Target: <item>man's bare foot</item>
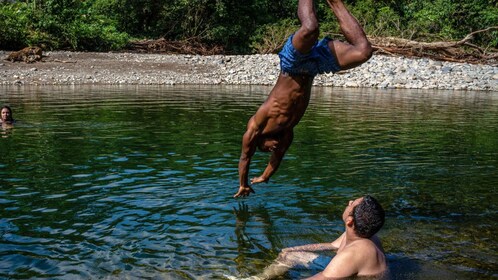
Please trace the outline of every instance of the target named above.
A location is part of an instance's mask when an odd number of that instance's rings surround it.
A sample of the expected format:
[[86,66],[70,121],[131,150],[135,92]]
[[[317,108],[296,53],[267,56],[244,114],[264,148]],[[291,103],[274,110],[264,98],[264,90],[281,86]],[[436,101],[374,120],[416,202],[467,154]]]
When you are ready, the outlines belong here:
[[250,193],[255,193],[255,191],[249,186],[246,187],[240,186],[238,192],[232,197],[236,198],[241,197],[245,197],[250,195]]

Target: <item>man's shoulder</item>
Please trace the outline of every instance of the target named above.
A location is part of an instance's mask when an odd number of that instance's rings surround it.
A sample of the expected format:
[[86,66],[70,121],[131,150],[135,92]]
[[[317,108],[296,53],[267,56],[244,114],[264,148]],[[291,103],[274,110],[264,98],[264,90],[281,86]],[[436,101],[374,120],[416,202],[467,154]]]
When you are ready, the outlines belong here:
[[362,275],[374,275],[385,270],[385,259],[382,252],[372,240],[364,238],[366,239],[359,239],[352,242],[342,249],[333,259],[323,274],[329,277],[342,277],[346,275],[351,275],[355,274]]
[[[363,238],[362,239],[356,240],[350,244],[345,247],[343,251],[345,253],[354,253],[351,255],[358,256],[367,257],[371,255],[372,254],[377,254],[377,250],[379,250],[378,246],[371,239]],[[356,254],[357,252],[361,252],[361,254]]]

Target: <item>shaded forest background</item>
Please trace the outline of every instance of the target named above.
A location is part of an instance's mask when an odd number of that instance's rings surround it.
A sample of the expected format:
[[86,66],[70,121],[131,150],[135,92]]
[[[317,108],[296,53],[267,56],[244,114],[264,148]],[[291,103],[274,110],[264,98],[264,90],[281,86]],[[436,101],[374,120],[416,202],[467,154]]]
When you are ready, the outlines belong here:
[[[296,14],[298,0],[89,0],[36,0],[24,1],[0,0],[0,50],[17,50],[31,45],[43,46],[44,50],[117,51],[125,49],[155,48],[143,42],[150,42],[172,46],[172,51],[185,52],[189,49],[199,52],[232,54],[271,53],[279,49],[287,36],[296,30],[299,23]],[[346,4],[362,25],[369,36],[377,38],[393,37],[423,42],[458,41],[470,33],[498,25],[498,2],[490,0],[345,0]],[[340,36],[338,25],[325,0],[315,0],[322,34],[334,37]],[[482,52],[498,49],[498,29],[492,28],[485,32],[480,32],[472,36],[472,44]]]

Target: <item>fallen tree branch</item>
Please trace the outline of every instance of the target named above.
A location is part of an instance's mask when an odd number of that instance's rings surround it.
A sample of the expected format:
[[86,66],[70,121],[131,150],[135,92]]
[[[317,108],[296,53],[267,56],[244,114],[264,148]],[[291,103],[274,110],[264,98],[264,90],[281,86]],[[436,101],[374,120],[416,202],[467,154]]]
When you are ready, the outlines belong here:
[[447,42],[442,41],[434,42],[420,42],[403,38],[387,37],[368,37],[375,51],[383,53],[387,53],[410,56],[427,57],[440,60],[449,61],[453,61],[475,63],[496,63],[496,59],[498,56],[497,52],[489,52],[478,46],[469,42],[477,34],[487,32],[494,30],[498,30],[498,26],[494,26],[484,29],[475,31],[470,33],[460,40]]
[[54,62],[65,63],[77,63],[77,61],[70,61],[55,59],[51,60]]
[[368,39],[374,44],[388,46],[395,45],[393,46],[404,47],[419,48],[433,50],[455,47],[461,46],[473,38],[473,36],[479,33],[487,32],[491,30],[498,30],[498,26],[493,26],[482,30],[478,30],[468,34],[462,40],[458,41],[446,42],[442,41],[436,42],[420,42],[402,38],[388,37],[384,37],[378,38],[372,37]]
[[161,53],[184,54],[191,54],[210,55],[219,54],[223,52],[222,48],[218,46],[210,46],[201,43],[195,38],[179,41],[170,41],[163,38],[155,40],[143,40],[130,43],[128,48],[133,51],[153,53]]
[[[462,39],[458,41],[421,42],[402,38],[388,37],[369,37],[372,46],[377,53],[381,53],[389,55],[401,55],[411,57],[426,57],[438,60],[457,62],[479,63],[494,64],[498,57],[498,50],[494,50],[484,49],[470,42],[477,34],[491,31],[498,30],[498,26],[493,26],[485,29],[475,31],[468,34]],[[223,48],[219,46],[212,46],[204,44],[197,38],[192,38],[180,41],[170,41],[163,38],[155,40],[143,40],[130,43],[128,49],[136,52],[157,53],[203,55],[207,55],[224,54]]]

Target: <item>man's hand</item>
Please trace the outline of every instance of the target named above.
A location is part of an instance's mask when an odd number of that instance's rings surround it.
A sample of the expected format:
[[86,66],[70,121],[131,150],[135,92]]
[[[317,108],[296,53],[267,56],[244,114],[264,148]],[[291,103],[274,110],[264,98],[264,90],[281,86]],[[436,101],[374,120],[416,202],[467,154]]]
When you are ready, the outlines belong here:
[[241,197],[245,197],[250,195],[250,193],[255,193],[255,191],[249,186],[240,186],[238,192],[232,197],[236,198]]
[[260,183],[266,182],[264,183],[268,182],[268,179],[264,178],[266,177],[260,176],[259,177],[255,177],[251,179],[251,184],[255,184]]

